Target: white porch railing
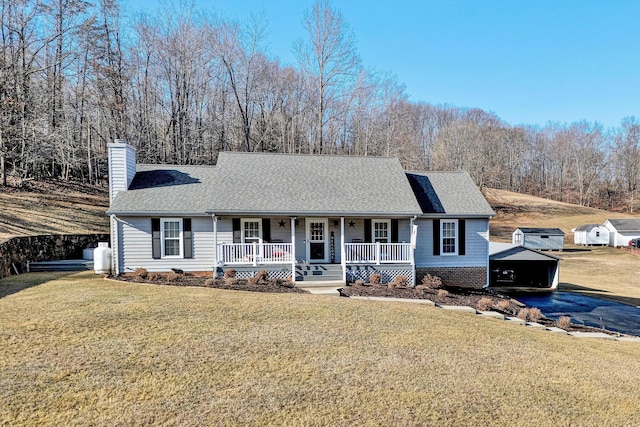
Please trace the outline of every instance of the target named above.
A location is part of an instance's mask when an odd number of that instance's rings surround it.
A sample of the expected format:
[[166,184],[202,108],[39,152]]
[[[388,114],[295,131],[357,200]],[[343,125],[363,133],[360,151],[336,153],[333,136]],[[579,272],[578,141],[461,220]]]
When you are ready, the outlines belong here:
[[291,243],[272,243],[226,244],[219,244],[218,259],[225,264],[248,265],[256,266],[260,264],[290,264],[293,260]]
[[346,263],[350,264],[365,263],[373,263],[377,264],[388,263],[411,263],[411,247],[409,243],[378,243],[345,243],[345,251]]

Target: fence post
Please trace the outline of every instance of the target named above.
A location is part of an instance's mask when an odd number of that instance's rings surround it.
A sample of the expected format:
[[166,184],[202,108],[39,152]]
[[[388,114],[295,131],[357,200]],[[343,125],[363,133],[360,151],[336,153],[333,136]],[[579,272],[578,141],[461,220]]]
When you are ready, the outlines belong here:
[[381,251],[381,246],[380,242],[375,242],[375,251],[376,251],[375,255],[376,265],[380,265]]

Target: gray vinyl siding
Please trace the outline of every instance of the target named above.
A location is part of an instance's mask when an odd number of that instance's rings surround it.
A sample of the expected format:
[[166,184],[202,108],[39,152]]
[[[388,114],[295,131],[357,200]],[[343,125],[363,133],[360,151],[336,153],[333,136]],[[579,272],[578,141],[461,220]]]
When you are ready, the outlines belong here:
[[212,271],[214,262],[214,239],[212,221],[211,217],[200,217],[192,218],[193,246],[193,258],[189,259],[180,258],[152,259],[151,226],[151,219],[147,217],[120,218],[119,228],[120,232],[119,247],[121,272],[130,272],[141,266],[151,272],[159,272],[168,271],[172,268],[177,268],[186,271]]
[[488,241],[488,219],[465,219],[466,236],[465,243],[465,255],[446,256],[433,256],[433,221],[430,219],[416,219],[416,225],[418,225],[417,242],[414,254],[416,267],[487,267],[489,246]]
[[543,250],[562,250],[564,243],[564,236],[560,235],[550,235],[545,238],[539,235],[529,235],[525,234],[523,246],[530,249]]

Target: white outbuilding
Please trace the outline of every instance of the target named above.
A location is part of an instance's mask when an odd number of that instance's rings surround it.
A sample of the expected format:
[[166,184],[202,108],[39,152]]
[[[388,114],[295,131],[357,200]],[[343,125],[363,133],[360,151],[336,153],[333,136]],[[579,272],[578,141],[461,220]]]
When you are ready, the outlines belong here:
[[563,250],[565,233],[558,228],[545,228],[519,227],[512,234],[512,244],[523,246],[530,249],[541,250],[556,250],[561,251]]
[[609,244],[609,230],[603,224],[583,224],[573,229],[574,235],[574,243],[577,245],[601,245],[605,246]]
[[609,230],[609,246],[615,247],[624,246],[629,246],[630,241],[635,238],[640,238],[640,219],[607,219],[603,225]]

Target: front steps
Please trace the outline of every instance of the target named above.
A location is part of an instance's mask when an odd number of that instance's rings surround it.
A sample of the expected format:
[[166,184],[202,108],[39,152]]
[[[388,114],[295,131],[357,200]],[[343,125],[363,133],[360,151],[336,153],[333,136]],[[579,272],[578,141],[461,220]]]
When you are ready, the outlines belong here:
[[339,264],[311,264],[305,263],[296,265],[296,287],[303,289],[313,294],[333,296],[340,296],[339,289],[345,286],[345,282],[343,276],[342,266]]
[[344,285],[342,266],[339,264],[311,264],[305,263],[303,264],[297,264],[296,267],[295,278],[296,282],[316,282],[339,281]]

